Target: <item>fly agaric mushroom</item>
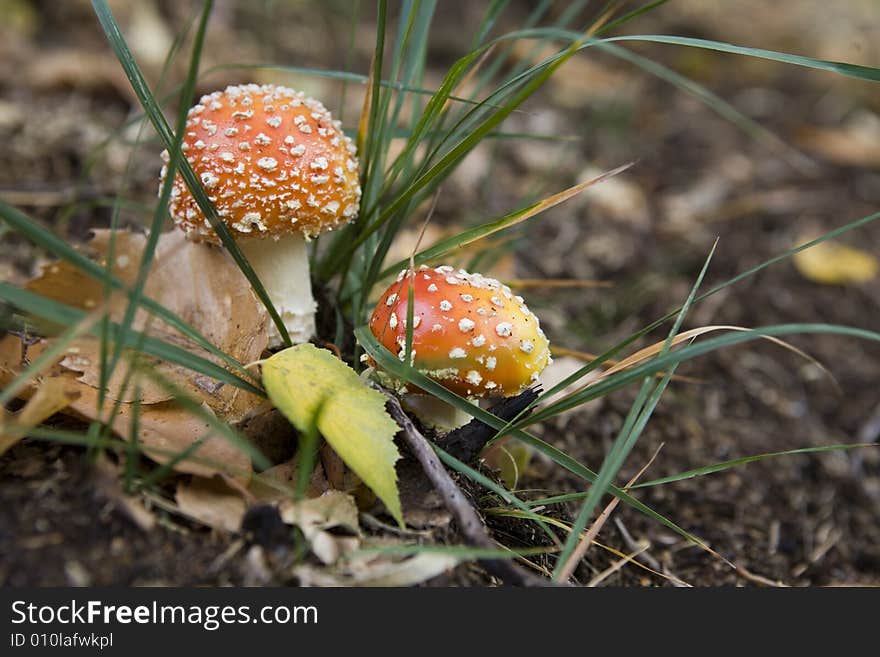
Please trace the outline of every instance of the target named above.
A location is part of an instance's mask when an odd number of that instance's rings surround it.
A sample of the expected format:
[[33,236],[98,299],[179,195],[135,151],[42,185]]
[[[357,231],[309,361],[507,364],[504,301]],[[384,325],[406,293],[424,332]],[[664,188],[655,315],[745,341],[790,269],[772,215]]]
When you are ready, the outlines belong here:
[[[526,306],[523,299],[497,280],[448,266],[433,268],[422,266],[413,276],[413,315],[411,363],[413,367],[453,392],[472,398],[516,395],[535,382],[550,360],[549,342],[540,327],[538,318]],[[380,298],[369,322],[371,331],[386,348],[406,360],[406,325],[409,290],[408,272],[404,271]],[[435,397],[417,393],[404,394],[406,405],[428,424],[451,429],[471,419]]]
[[[209,197],[268,292],[294,343],[304,342],[314,334],[316,304],[312,296],[306,240],[349,221],[358,213],[361,192],[358,180],[358,166],[354,143],[341,131],[341,125],[320,102],[283,86],[246,84],[205,95],[189,112],[182,148]],[[191,239],[218,244],[219,239],[178,173],[173,186],[169,210],[174,221]],[[270,347],[282,344],[274,324],[270,329]],[[161,177],[165,178],[167,167],[163,167]],[[162,155],[167,164],[168,153]]]

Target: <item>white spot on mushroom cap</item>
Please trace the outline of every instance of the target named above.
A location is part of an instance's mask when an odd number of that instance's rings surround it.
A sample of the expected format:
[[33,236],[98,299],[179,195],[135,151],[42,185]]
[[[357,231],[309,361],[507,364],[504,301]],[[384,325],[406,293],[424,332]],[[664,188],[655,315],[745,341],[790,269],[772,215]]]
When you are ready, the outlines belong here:
[[203,185],[208,189],[212,189],[216,186],[219,181],[219,177],[211,172],[204,172],[200,175],[200,179]]
[[471,370],[467,372],[467,373],[465,378],[467,382],[475,386],[479,385],[482,382],[483,378],[476,370]]
[[534,345],[532,341],[528,340],[522,340],[520,343],[520,350],[527,354],[531,354],[534,349]]
[[472,342],[473,346],[477,347],[481,347],[486,343],[486,339],[485,335],[481,334],[473,338]]
[[462,318],[458,324],[459,330],[462,332],[468,332],[473,330],[476,324],[471,320],[467,318]]
[[448,356],[451,359],[461,359],[466,358],[467,354],[463,348],[459,347],[455,347],[449,351]]
[[451,310],[453,306],[451,302],[445,299],[440,302],[439,307],[442,311],[447,311]]
[[438,291],[438,288],[436,284],[432,283],[427,287],[427,291],[432,293]]
[[500,337],[509,337],[512,333],[512,324],[508,322],[499,322],[495,328],[496,334]]
[[275,158],[269,157],[264,157],[257,160],[257,166],[265,170],[270,172],[275,170],[278,166],[278,162]]
[[493,356],[486,357],[486,369],[492,372],[495,368],[497,363],[497,359]]

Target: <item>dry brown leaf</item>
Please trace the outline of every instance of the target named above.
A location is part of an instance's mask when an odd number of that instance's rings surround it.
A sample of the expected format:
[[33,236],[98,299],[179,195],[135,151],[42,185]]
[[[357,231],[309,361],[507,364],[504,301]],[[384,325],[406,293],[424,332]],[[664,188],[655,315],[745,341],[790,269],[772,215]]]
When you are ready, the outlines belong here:
[[[294,502],[289,500],[281,503],[279,509],[282,518],[286,523],[298,526],[310,544],[312,552],[325,564],[335,563],[341,556],[358,548],[360,544],[360,530],[358,518],[358,510],[353,497],[340,491],[330,490],[319,497]],[[351,531],[351,535],[340,535],[338,531],[332,534],[329,530],[342,528]]]
[[[225,472],[242,479],[247,479],[251,470],[250,458],[223,437],[215,434],[206,422],[171,401],[140,407],[138,442],[144,452],[159,463],[164,463],[199,439],[204,439],[204,443],[189,458],[177,463],[174,468],[179,471],[209,477],[219,472]],[[117,434],[125,440],[131,440],[132,404],[122,404],[111,420],[112,403],[106,405],[103,414],[98,411],[98,390],[77,380],[74,374],[57,366],[48,372],[43,381],[57,379],[67,389],[77,391],[80,395],[66,406],[76,417],[92,420],[97,419],[109,423]],[[20,339],[13,335],[7,335],[0,342],[0,385],[7,386],[23,368]],[[46,340],[28,346],[28,357],[35,360],[47,346]],[[39,382],[32,381],[19,396],[25,399],[31,398],[39,388]]]
[[236,533],[240,528],[247,506],[240,492],[229,486],[218,477],[208,478],[195,477],[188,483],[178,484],[175,497],[178,506],[183,513],[212,528]]
[[[880,261],[871,253],[835,242],[826,241],[794,254],[793,263],[800,274],[811,281],[826,285],[848,285],[864,283],[876,277],[880,271]],[[808,240],[804,239],[799,244]]]
[[[66,407],[73,415],[110,424],[116,433],[129,441],[136,391],[139,403],[139,441],[146,454],[163,464],[201,438],[205,442],[187,459],[174,466],[179,471],[204,476],[224,472],[246,480],[251,470],[250,459],[203,420],[174,403],[167,389],[148,376],[135,375],[127,389],[122,388],[132,354],[127,351],[108,382],[107,397],[112,401],[102,410],[98,408],[100,341],[89,336],[75,339],[42,380],[79,395]],[[266,348],[268,320],[264,307],[255,299],[245,278],[225,251],[207,245],[188,242],[178,230],[161,235],[143,292],[193,326],[223,352],[245,364],[258,359]],[[227,424],[239,422],[264,400],[231,385],[221,383],[182,367],[137,354],[139,361],[181,389]],[[113,321],[122,320],[128,299],[118,292],[105,301],[102,284],[65,261],[49,265],[27,285],[31,291],[87,311],[104,307]],[[146,236],[125,231],[116,231],[112,272],[127,285],[136,281],[139,263],[146,243]],[[186,349],[216,363],[222,362],[175,330],[138,309],[132,326]],[[11,334],[0,341],[0,380],[6,385],[25,368],[20,340]],[[104,265],[112,236],[109,230],[98,230],[86,249],[96,261]],[[35,359],[52,343],[50,338],[28,346],[27,361]],[[31,399],[40,388],[33,380],[19,396]],[[116,399],[123,402],[112,419],[109,415]]]
[[[152,298],[196,328],[213,344],[225,353],[243,364],[260,359],[268,340],[268,319],[266,311],[252,293],[248,283],[226,252],[219,248],[187,241],[181,231],[175,230],[161,235],[144,290],[145,295]],[[218,383],[188,369],[153,359],[147,364],[198,399],[204,399],[215,412],[229,422],[237,422],[259,403],[259,399],[235,387]],[[69,263],[58,262],[45,267],[41,275],[29,282],[28,290],[84,310],[93,309],[103,300],[103,285]],[[137,279],[138,266],[146,243],[146,236],[126,231],[115,231],[113,274],[129,285]],[[79,374],[79,380],[93,386],[100,385],[98,368],[100,344],[96,338],[83,338],[73,343],[71,355],[62,364]],[[170,327],[153,320],[150,330],[151,335],[173,343],[219,364],[219,360]],[[89,254],[103,266],[110,246],[111,230],[98,230],[88,246]],[[166,390],[141,376],[141,404],[160,403],[170,398]],[[132,401],[133,389],[123,393],[120,388],[126,369],[119,366],[110,381],[107,393],[110,398]],[[129,300],[119,293],[110,302],[108,312],[112,320],[121,321]],[[149,317],[145,311],[138,309],[132,327],[139,330],[146,328]]]
[[102,454],[97,459],[94,466],[94,479],[97,486],[103,493],[116,507],[120,511],[145,532],[152,530],[156,523],[156,517],[143,504],[139,498],[126,494],[121,485],[120,476],[121,466],[110,461],[107,456]]
[[[548,390],[554,387],[576,372],[584,367],[584,361],[578,358],[567,355],[557,355],[554,350],[553,360],[543,371],[540,378],[543,388]],[[552,403],[567,395],[572,393],[586,385],[594,382],[600,375],[600,371],[594,370],[573,384],[570,385],[546,399],[546,403]],[[596,409],[602,400],[596,399],[574,409],[580,412]]]
[[805,149],[817,154],[832,162],[846,166],[869,167],[880,167],[880,116],[866,111],[859,114],[842,126],[817,128],[811,127],[802,129],[798,139],[798,144]]
[[[592,206],[599,209],[610,218],[640,229],[647,229],[651,219],[647,197],[642,189],[635,181],[623,176],[617,176],[607,180],[602,184],[585,190],[582,199]],[[602,170],[591,165],[581,173],[578,178],[584,180],[594,178],[602,174]]]
[[[265,470],[251,480],[249,487],[249,491],[256,500],[263,503],[279,502],[290,497],[290,491],[296,490],[299,473],[297,455],[293,459]],[[309,498],[320,496],[330,488],[322,466],[319,461],[314,468],[304,495]]]
[[[247,479],[251,470],[250,458],[223,437],[215,433],[207,423],[170,401],[140,407],[138,440],[144,452],[159,463],[164,463],[202,438],[205,442],[188,458],[177,463],[175,469],[182,472],[205,476],[211,476],[219,472],[227,472],[241,479]],[[103,414],[98,411],[98,390],[77,380],[74,373],[57,366],[49,371],[43,381],[57,379],[67,390],[76,390],[80,395],[66,407],[75,416],[91,420],[99,419],[110,424],[116,433],[125,440],[131,440],[131,425],[133,405],[123,403],[111,420],[112,403],[106,405]],[[7,335],[0,342],[0,385],[7,386],[27,364],[21,362],[22,344],[17,336]],[[44,340],[27,347],[28,358],[32,360],[38,357],[48,345]],[[24,399],[30,399],[40,387],[38,381],[32,381],[19,395]]]
[[415,585],[442,574],[457,565],[461,560],[451,555],[427,552],[404,558],[383,555],[367,555],[354,559],[347,559],[344,563],[332,568],[322,568],[306,565],[297,566],[291,571],[301,586],[322,587],[356,586],[361,587],[398,587]]
[[67,407],[80,396],[76,386],[62,379],[48,378],[38,384],[33,394],[22,409],[14,415],[8,415],[4,412],[0,417],[0,456],[27,434],[27,429],[37,426],[51,416]]

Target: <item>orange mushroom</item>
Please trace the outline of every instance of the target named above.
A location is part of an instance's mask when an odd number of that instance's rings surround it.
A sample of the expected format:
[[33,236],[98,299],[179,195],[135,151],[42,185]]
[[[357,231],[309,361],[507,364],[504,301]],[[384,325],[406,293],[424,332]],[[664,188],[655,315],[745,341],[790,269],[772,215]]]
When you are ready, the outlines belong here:
[[[527,308],[522,297],[514,295],[510,288],[494,279],[445,266],[433,268],[422,266],[413,276],[413,315],[411,364],[421,372],[457,394],[469,397],[513,396],[538,380],[540,373],[550,361],[549,342],[540,327],[538,318]],[[406,360],[406,324],[409,290],[408,272],[402,272],[379,300],[369,323],[371,331],[382,344],[402,360]],[[425,399],[410,401],[410,406],[435,405]],[[431,422],[449,425],[448,421]]]
[[[351,221],[358,213],[361,192],[358,180],[358,165],[354,143],[342,132],[341,125],[320,102],[283,86],[249,84],[232,87],[204,96],[189,112],[182,149],[222,219],[238,241],[284,321],[293,342],[307,341],[314,333],[314,316],[316,305],[312,296],[306,240]],[[175,178],[169,210],[174,222],[194,240],[220,243],[218,238],[179,174]],[[269,343],[276,347],[281,341],[273,325]],[[162,155],[167,164],[167,151]]]

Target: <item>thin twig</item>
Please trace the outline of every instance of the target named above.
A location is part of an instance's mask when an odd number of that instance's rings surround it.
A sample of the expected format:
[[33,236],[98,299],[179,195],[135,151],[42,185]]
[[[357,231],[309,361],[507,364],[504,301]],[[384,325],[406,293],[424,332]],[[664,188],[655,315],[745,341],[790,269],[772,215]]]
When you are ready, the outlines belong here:
[[[595,538],[620,501],[618,497],[614,497],[600,514],[586,533],[582,537],[578,545],[560,571],[559,580],[566,581],[571,577],[578,564],[583,558]],[[628,483],[624,490],[632,486],[651,465],[663,447],[665,443],[661,443],[648,461]]]
[[780,580],[773,580],[764,576],[751,572],[741,563],[736,563],[736,571],[738,575],[749,581],[766,586],[777,588],[786,588],[789,586]]
[[[402,429],[401,433],[411,452],[419,462],[428,478],[455,519],[464,537],[474,546],[484,548],[497,549],[497,545],[490,537],[481,519],[464,494],[448,473],[439,459],[430,443],[418,430],[406,414],[395,397],[388,395],[388,407],[392,415]],[[549,584],[546,580],[534,576],[512,562],[500,559],[488,559],[480,561],[486,569],[504,581],[521,586],[540,586]]]
[[595,587],[610,576],[621,569],[625,565],[633,561],[638,556],[647,550],[650,546],[649,542],[644,542],[638,549],[613,564],[608,568],[597,575],[587,583],[586,587]]
[[[674,573],[666,566],[662,564],[648,552],[643,552],[641,557],[656,573],[668,580],[676,587],[692,587],[692,585],[683,580]],[[641,542],[635,540],[629,532],[619,516],[614,518],[614,522],[629,550],[634,551],[639,549]],[[634,559],[633,562],[639,565],[639,561]]]

